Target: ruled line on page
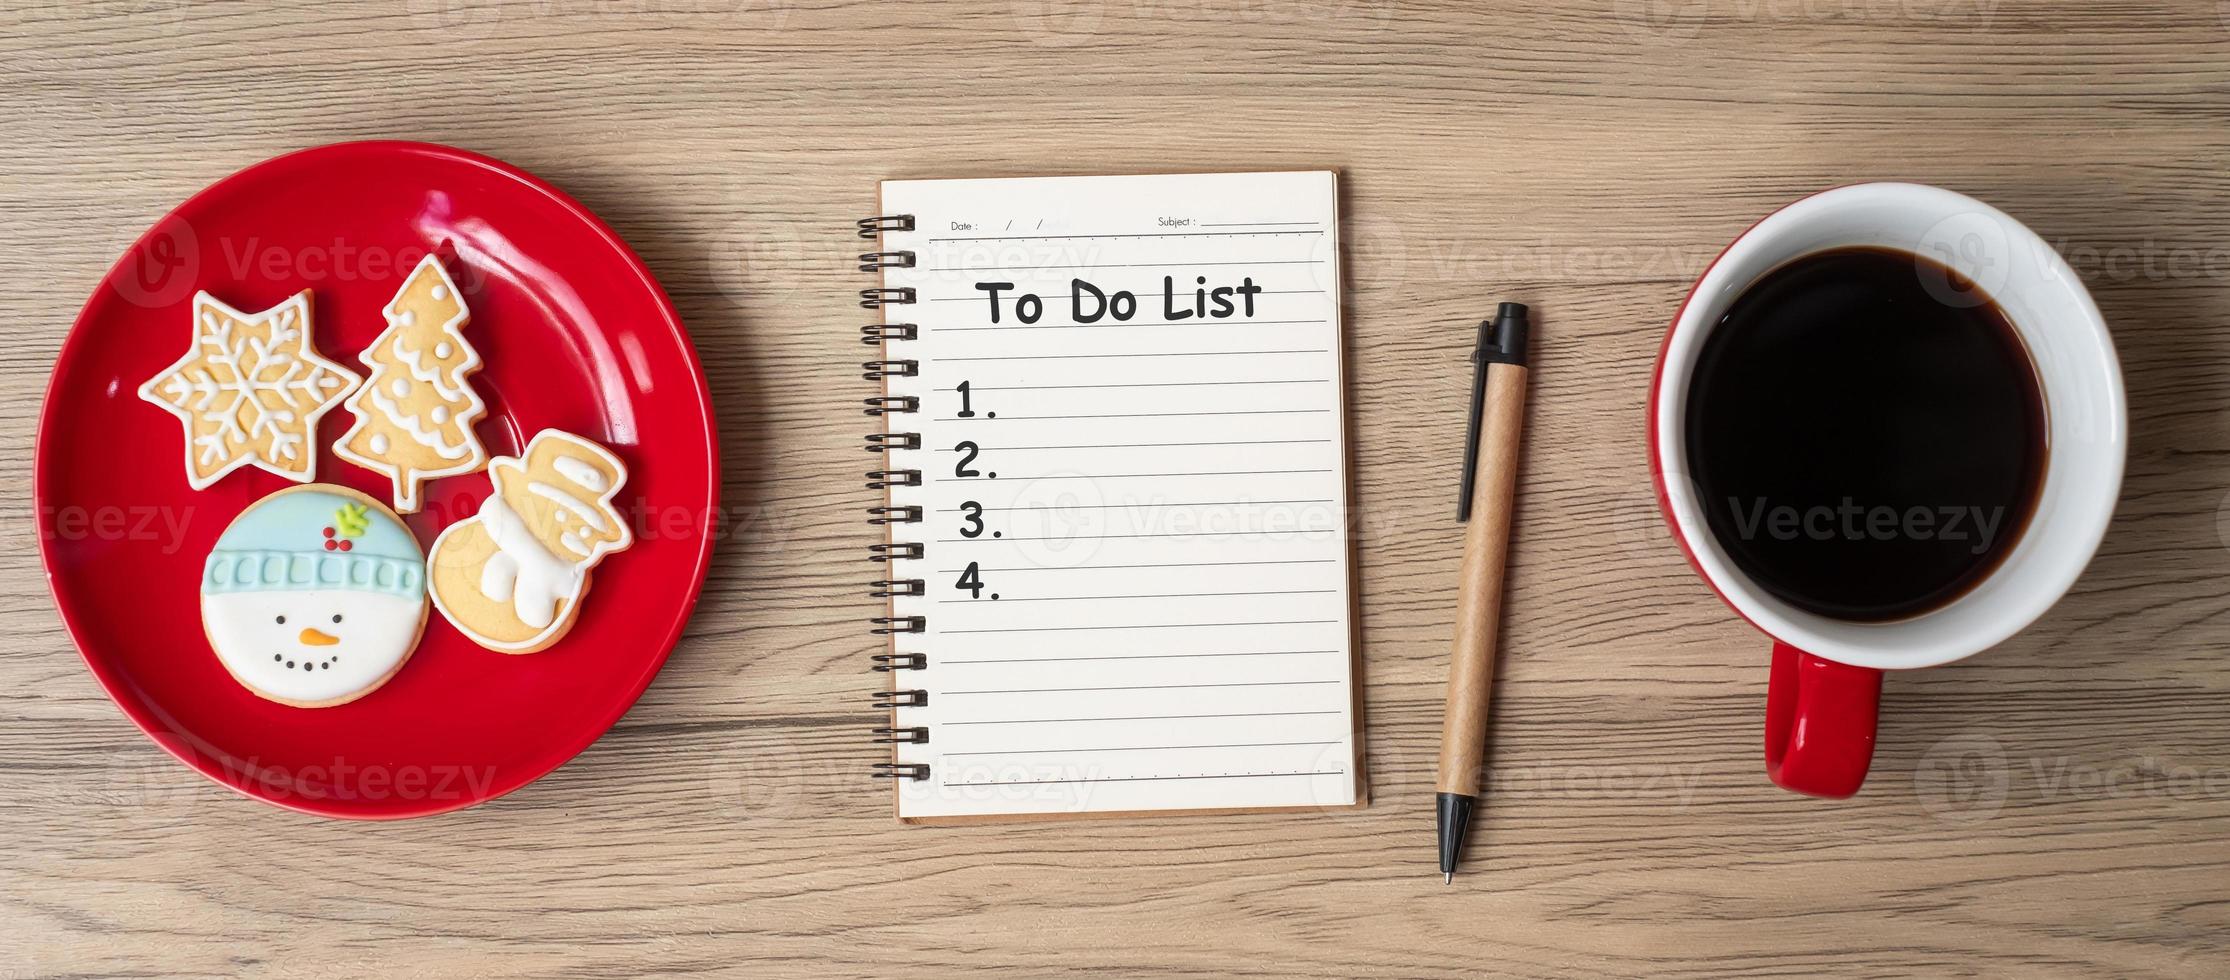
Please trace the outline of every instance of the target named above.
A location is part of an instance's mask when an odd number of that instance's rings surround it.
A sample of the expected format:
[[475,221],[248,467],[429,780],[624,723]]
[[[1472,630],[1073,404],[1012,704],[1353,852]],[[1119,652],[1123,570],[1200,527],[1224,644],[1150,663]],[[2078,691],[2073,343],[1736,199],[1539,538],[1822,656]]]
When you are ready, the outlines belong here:
[[[1308,378],[1304,379],[1267,379],[1257,380],[1245,379],[1175,382],[1131,382],[1082,384],[971,386],[971,392],[996,391],[1060,390],[1156,387],[1204,387],[1223,386],[1331,383],[1329,378]],[[939,392],[957,392],[957,387],[932,389]]]
[[[1240,440],[1184,442],[1167,442],[1018,446],[978,445],[977,450],[981,452],[1006,452],[1093,449],[1168,448],[1222,446],[1316,444],[1332,442],[1329,438],[1308,439]],[[960,452],[957,448],[941,448],[932,448],[931,452]]]
[[931,242],[949,241],[1049,240],[1123,239],[1128,238],[1281,236],[1286,235],[1320,235],[1325,232],[1321,229],[1316,230],[1271,232],[1203,232],[1113,233],[1070,235],[951,236],[929,238]]
[[1326,625],[1341,622],[1335,619],[1316,620],[1183,623],[1108,624],[1085,626],[1026,627],[1005,627],[938,631],[944,635],[967,634],[1090,631],[1111,631],[1115,630],[1277,626],[1288,625]]
[[[1070,479],[1102,480],[1140,478],[1166,478],[1305,474],[1334,472],[1331,468],[1301,468],[1242,471],[1209,471],[1154,473],[1129,473],[1107,474],[1070,473],[1010,476],[1008,480]],[[988,475],[981,477],[956,477],[946,478],[946,482],[990,482],[994,477]]]
[[1137,599],[1195,598],[1280,595],[1333,594],[1336,589],[1301,589],[1297,590],[1276,590],[1190,593],[1088,595],[1064,596],[1012,597],[998,600],[972,599],[936,599],[939,604],[947,603],[976,604],[998,601],[1002,604],[1019,602],[1091,600],[1095,601]]
[[1203,531],[1146,532],[1131,534],[1117,534],[1026,536],[986,536],[936,539],[936,543],[968,543],[1005,544],[1012,542],[1021,542],[1050,540],[1065,541],[1087,538],[1094,540],[1155,539],[1176,539],[1274,534],[1294,537],[1317,534],[1330,534],[1337,529],[1330,527],[1317,528],[1261,529],[1246,529]]
[[938,690],[938,696],[1033,694],[1050,693],[1076,693],[1089,692],[1225,688],[1240,687],[1302,686],[1343,683],[1342,679],[1312,679],[1306,680],[1267,681],[1189,684],[1143,685],[1091,687],[1010,689],[1006,690]]
[[[1148,568],[1215,567],[1254,565],[1332,564],[1336,559],[1321,559],[1281,559],[1226,561],[1150,563],[1099,565],[1055,566],[1021,566],[978,568],[978,572],[1020,572],[1133,569]],[[938,570],[940,574],[959,574],[963,569],[951,568]]]
[[1174,720],[1210,718],[1276,717],[1281,716],[1306,716],[1340,714],[1339,710],[1326,710],[1212,713],[1198,714],[1096,717],[1041,718],[1029,719],[985,719],[949,721],[942,723],[948,725],[991,725],[1115,721]]
[[[1278,505],[1307,504],[1323,504],[1333,502],[1331,498],[1308,499],[1200,501],[1196,502],[1162,502],[1142,503],[1009,506],[999,507],[980,507],[982,512],[1000,512],[1019,511],[1124,508],[1151,509],[1169,507]],[[971,513],[979,508],[935,508],[932,513]]]
[[1062,657],[1000,658],[994,659],[939,659],[938,666],[1055,662],[1163,659],[1193,659],[1266,656],[1273,657],[1335,654],[1342,651],[1328,649],[1292,651],[1245,651],[1162,654],[1117,654]]
[[1018,755],[1064,753],[1085,753],[1139,751],[1157,751],[1270,747],[1323,746],[1342,744],[1338,741],[1288,741],[1284,742],[1180,745],[1120,746],[1089,748],[999,749],[940,753],[949,757],[993,755]]
[[993,421],[1035,421],[1114,418],[1152,418],[1300,414],[1326,414],[1332,409],[1279,409],[1275,410],[1239,410],[1184,412],[1159,412],[1018,416],[935,417],[933,421],[942,422]]
[[1346,775],[1345,770],[1323,771],[1257,772],[1144,776],[1116,777],[1085,777],[1039,780],[958,781],[946,785],[959,786],[1037,785],[1052,784],[1212,779],[1230,779],[1259,777],[1328,776]]
[[979,356],[947,357],[924,359],[928,363],[1059,360],[1152,357],[1256,356],[1298,354],[1319,354],[1330,353],[1327,348],[1311,349],[1211,351],[1167,351],[1066,354],[989,355]]

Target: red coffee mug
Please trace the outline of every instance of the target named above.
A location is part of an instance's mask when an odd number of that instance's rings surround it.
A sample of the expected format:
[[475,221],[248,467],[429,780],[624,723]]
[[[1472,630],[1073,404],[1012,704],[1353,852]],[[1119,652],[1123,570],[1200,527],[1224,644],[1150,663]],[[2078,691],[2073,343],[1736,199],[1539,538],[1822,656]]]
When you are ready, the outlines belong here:
[[[1883,671],[1938,666],[1988,649],[2034,622],[2070,588],[2095,552],[2113,514],[2126,456],[2126,407],[2118,360],[2103,319],[2076,275],[2050,246],[2022,224],[1986,204],[1941,188],[1905,183],[1869,183],[1840,187],[1802,199],[1764,218],[1735,240],[1699,278],[1668,330],[1652,383],[1649,431],[1652,477],[1668,525],[1696,571],[1731,608],[1774,640],[1766,716],[1765,751],[1768,776],[1779,786],[1818,797],[1845,798],[1860,789],[1871,761]],[[1688,476],[1684,431],[1685,408],[1700,348],[1737,296],[1764,275],[1802,255],[1849,246],[1887,247],[1929,256],[1967,278],[1998,302],[2022,337],[2036,368],[2046,404],[2048,460],[2035,511],[2012,550],[1984,580],[1944,607],[1903,620],[1864,623],[1833,619],[1797,608],[1763,590],[1735,567],[1712,534]]]

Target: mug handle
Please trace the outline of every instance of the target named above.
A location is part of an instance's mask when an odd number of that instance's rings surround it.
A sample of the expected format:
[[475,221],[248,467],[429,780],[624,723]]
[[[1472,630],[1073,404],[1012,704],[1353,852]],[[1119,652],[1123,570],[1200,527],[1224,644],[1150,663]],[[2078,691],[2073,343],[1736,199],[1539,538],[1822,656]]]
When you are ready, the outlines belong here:
[[1765,726],[1765,752],[1768,777],[1783,788],[1818,797],[1841,799],[1854,795],[1865,781],[1874,747],[1882,671],[1823,659],[1776,640],[1773,651]]

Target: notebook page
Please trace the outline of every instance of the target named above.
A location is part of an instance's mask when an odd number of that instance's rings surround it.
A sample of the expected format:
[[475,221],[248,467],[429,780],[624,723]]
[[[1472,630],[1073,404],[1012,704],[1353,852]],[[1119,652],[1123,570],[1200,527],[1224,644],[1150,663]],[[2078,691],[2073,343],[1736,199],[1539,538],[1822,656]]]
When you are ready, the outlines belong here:
[[891,430],[920,432],[921,449],[889,453],[892,468],[921,470],[923,485],[893,489],[893,505],[922,507],[923,523],[894,525],[893,540],[923,542],[923,559],[890,563],[893,579],[922,579],[925,595],[894,599],[894,615],[923,617],[924,632],[898,635],[897,652],[925,654],[926,669],[894,673],[897,687],[926,691],[926,705],[897,710],[897,726],[927,728],[928,743],[897,745],[898,762],[928,764],[930,779],[898,781],[901,817],[1345,805],[1356,800],[1335,174],[1300,172],[884,182],[882,213],[916,215],[915,231],[884,234],[883,249],[914,252],[917,265],[885,272],[884,286],[914,288],[916,303],[885,308],[885,321],[918,324],[919,340],[890,343],[889,357],[919,360],[918,377],[891,379],[888,392],[922,399],[918,413],[889,416]]

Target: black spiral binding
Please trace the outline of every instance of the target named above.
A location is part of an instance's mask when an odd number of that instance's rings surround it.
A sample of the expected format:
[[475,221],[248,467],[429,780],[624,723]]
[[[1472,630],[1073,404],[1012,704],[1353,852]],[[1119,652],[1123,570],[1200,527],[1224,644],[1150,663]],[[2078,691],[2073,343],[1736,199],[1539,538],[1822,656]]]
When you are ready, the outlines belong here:
[[910,287],[874,288],[860,290],[860,306],[869,309],[879,309],[887,306],[912,304],[918,301],[916,291]]
[[913,727],[879,727],[871,730],[876,737],[872,740],[877,743],[891,743],[924,744],[928,743],[928,731],[926,727],[915,726]]
[[[861,363],[863,379],[884,384],[885,392],[865,400],[865,415],[884,419],[884,431],[867,434],[863,448],[871,454],[921,450],[923,437],[917,432],[893,432],[891,415],[919,413],[922,404],[917,396],[888,394],[888,379],[919,377],[919,361],[895,356],[891,344],[916,340],[921,330],[915,323],[876,323],[860,327],[861,344],[880,349],[882,358]],[[921,523],[924,515],[921,506],[892,504],[886,494],[891,488],[921,486],[923,473],[917,469],[884,468],[867,471],[867,489],[886,491],[884,505],[868,508],[868,523],[892,535],[898,525]],[[898,686],[894,672],[927,670],[927,654],[892,650],[872,655],[871,670],[894,675],[892,689],[874,693],[871,706],[886,711],[927,705],[927,690]],[[926,616],[899,616],[886,607],[886,614],[870,618],[872,634],[894,638],[927,632]],[[869,596],[883,600],[926,595],[926,581],[888,574],[869,583]],[[858,269],[867,273],[916,267],[914,252],[884,250],[860,253]],[[918,302],[916,290],[906,287],[879,287],[859,291],[861,307],[872,310]],[[898,726],[894,717],[890,723],[870,730],[876,744],[927,744],[931,738],[927,726]],[[924,544],[886,539],[869,547],[869,560],[880,563],[921,560]],[[885,232],[913,231],[917,225],[912,215],[888,215],[858,221],[859,237],[876,241]],[[928,764],[875,762],[872,774],[875,778],[926,780],[931,776]]]
[[919,689],[877,692],[871,700],[871,706],[877,708],[919,707],[928,705],[928,692]]
[[883,231],[915,231],[915,218],[910,215],[897,215],[862,219],[857,223],[859,237],[870,240],[878,238]]

